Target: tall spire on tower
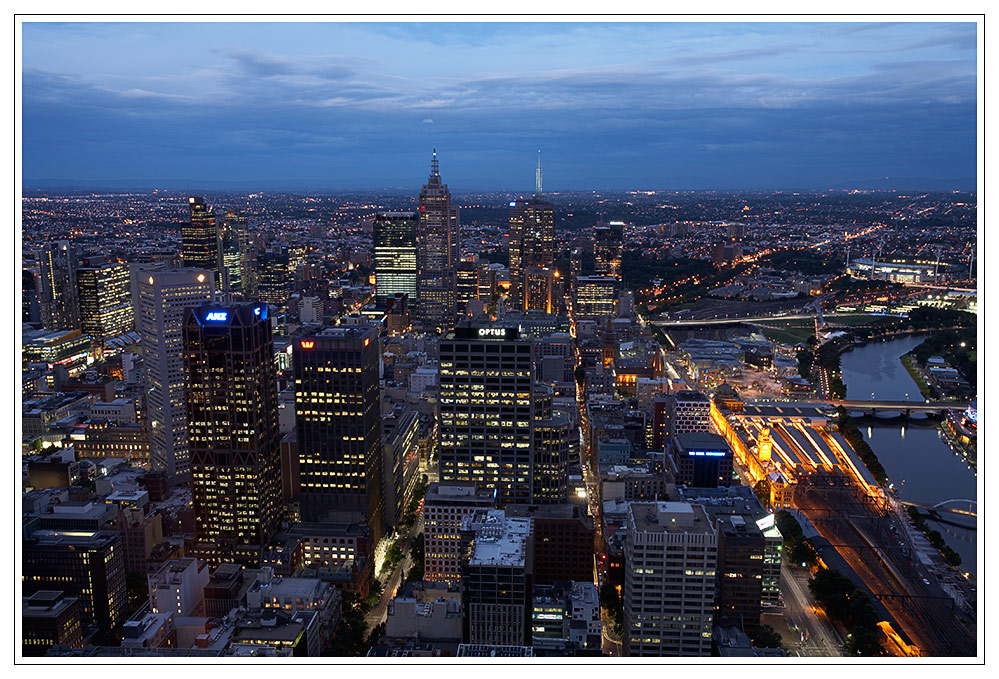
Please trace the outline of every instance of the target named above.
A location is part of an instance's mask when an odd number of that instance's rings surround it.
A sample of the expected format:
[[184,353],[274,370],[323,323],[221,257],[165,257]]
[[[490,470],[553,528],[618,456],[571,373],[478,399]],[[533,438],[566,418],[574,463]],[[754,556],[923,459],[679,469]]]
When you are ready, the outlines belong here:
[[536,194],[541,195],[542,193],[542,179],[541,156],[541,152],[539,148],[538,155],[538,166],[536,172]]
[[431,172],[431,176],[439,176],[439,171],[436,147],[434,147],[433,150],[432,163]]

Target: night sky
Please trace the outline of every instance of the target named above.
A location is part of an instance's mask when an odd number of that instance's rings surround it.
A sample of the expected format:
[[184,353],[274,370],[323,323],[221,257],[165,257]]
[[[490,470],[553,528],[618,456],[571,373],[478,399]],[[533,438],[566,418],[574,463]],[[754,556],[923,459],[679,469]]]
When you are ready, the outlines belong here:
[[532,190],[538,149],[542,149],[546,190],[623,189],[792,189],[869,188],[974,189],[976,180],[977,40],[975,23],[591,23],[587,24],[113,23],[53,24],[23,23],[23,175],[25,187],[60,184],[206,189],[374,189],[402,187],[415,192],[429,171],[431,148],[437,146],[442,175],[453,191]]

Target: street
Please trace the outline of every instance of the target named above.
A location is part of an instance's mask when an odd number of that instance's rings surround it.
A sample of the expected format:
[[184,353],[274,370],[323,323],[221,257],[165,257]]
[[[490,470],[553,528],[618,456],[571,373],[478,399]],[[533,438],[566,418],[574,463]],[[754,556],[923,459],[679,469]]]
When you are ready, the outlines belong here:
[[814,606],[814,601],[807,584],[809,576],[807,570],[789,567],[786,563],[781,565],[781,587],[782,597],[785,604],[785,619],[788,626],[797,632],[808,634],[804,642],[800,641],[800,637],[783,639],[783,646],[789,653],[796,652],[798,656],[813,657],[834,657],[843,655],[843,641],[837,629],[821,610]]

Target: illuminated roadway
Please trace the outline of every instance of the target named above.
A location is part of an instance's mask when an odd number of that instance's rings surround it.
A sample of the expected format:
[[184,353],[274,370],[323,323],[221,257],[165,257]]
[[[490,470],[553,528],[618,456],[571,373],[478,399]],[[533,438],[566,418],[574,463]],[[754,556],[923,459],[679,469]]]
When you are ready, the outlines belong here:
[[[785,604],[785,618],[789,626],[796,625],[802,633],[807,632],[809,637],[802,642],[797,639],[782,639],[782,646],[789,650],[794,650],[803,656],[818,656],[829,657],[842,656],[843,642],[835,627],[825,614],[813,607],[813,598],[807,587],[808,573],[802,569],[789,568],[785,563],[781,565],[781,588],[782,598]],[[768,612],[765,607],[764,613]]]

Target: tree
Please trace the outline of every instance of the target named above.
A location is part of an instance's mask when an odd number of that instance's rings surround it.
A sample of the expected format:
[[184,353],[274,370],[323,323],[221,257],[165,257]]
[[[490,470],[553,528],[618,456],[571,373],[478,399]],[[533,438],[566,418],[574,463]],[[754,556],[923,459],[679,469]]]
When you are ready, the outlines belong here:
[[782,637],[769,625],[761,625],[752,641],[753,645],[758,648],[780,648],[782,644]]
[[753,489],[756,496],[760,502],[765,507],[769,507],[770,503],[771,488],[768,480],[764,477],[757,482]]
[[852,628],[849,633],[845,645],[845,651],[848,656],[877,657],[886,655],[884,648],[880,644],[876,627],[870,626],[857,625]]

